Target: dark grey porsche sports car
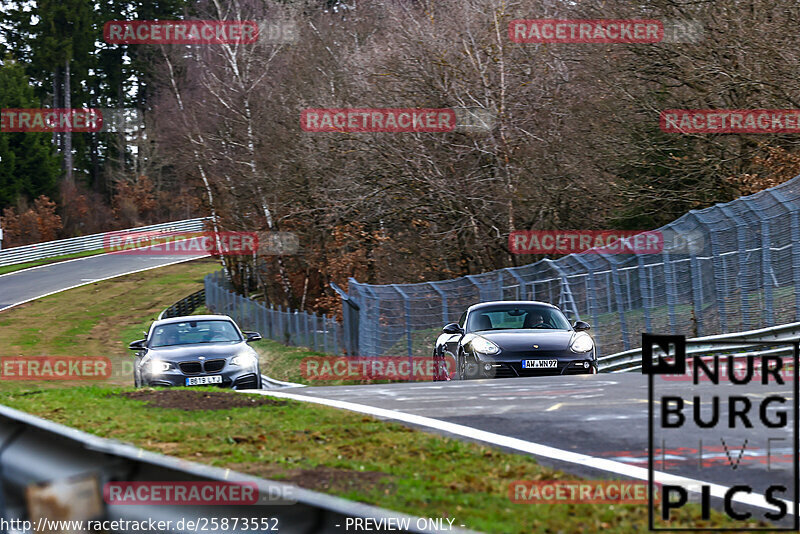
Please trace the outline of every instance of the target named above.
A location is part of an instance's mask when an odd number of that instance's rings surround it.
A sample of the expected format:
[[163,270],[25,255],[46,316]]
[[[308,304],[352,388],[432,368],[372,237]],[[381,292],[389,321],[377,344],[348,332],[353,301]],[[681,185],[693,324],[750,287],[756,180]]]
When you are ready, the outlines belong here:
[[497,301],[473,305],[465,311],[458,322],[446,325],[437,340],[434,350],[434,359],[444,365],[448,362],[455,362],[455,371],[449,376],[440,376],[439,379],[462,379],[550,375],[592,374],[597,372],[597,361],[594,341],[586,331],[591,327],[586,323],[578,320],[573,326],[557,307],[546,303],[534,301]]
[[179,386],[214,385],[236,389],[260,389],[262,385],[257,353],[246,343],[262,339],[258,332],[242,332],[230,317],[222,315],[198,315],[172,318],[156,321],[151,326],[144,339],[132,342],[128,348],[136,351],[134,367],[134,386]]

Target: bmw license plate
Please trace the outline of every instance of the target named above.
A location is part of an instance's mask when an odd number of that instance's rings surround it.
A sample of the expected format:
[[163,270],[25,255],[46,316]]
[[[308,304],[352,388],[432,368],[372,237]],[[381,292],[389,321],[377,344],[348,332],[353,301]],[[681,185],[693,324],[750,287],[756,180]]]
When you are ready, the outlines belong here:
[[522,368],[525,369],[555,368],[557,368],[558,360],[553,359],[549,360],[545,360],[522,360]]
[[218,384],[222,383],[222,375],[214,375],[212,376],[206,376],[190,377],[186,378],[186,386],[204,385],[211,384]]

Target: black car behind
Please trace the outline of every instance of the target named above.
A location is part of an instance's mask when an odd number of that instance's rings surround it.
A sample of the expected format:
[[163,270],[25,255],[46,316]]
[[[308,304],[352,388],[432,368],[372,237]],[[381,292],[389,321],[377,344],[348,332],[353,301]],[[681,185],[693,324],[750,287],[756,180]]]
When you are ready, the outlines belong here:
[[594,341],[587,332],[589,325],[579,320],[573,326],[558,308],[547,303],[532,301],[498,301],[473,305],[464,312],[459,322],[446,325],[436,342],[434,358],[439,361],[455,361],[454,379],[581,374],[597,373],[597,361]]

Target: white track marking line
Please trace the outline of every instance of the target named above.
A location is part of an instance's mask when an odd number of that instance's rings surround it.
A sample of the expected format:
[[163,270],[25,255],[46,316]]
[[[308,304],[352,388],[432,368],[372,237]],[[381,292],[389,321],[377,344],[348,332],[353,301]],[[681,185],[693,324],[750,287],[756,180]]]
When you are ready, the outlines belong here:
[[[437,430],[498,446],[525,452],[533,455],[593,468],[639,480],[648,481],[648,470],[616,461],[604,459],[560,449],[470,427],[422,416],[349,402],[267,390],[247,390],[246,392],[313,403],[403,422]],[[662,484],[680,484],[689,491],[700,494],[700,485],[709,485],[711,496],[723,498],[729,487],[654,470],[654,482]],[[775,511],[775,507],[767,502],[763,495],[753,493],[745,495],[738,493],[731,499],[736,502]],[[787,506],[788,513],[793,515],[794,503],[788,500],[781,499]]]
[[544,411],[548,412],[557,410],[562,407],[564,403],[558,403],[551,406]]
[[[91,284],[97,282],[103,281],[123,276],[157,268],[164,267],[203,258],[207,256],[201,256],[197,257],[191,257],[164,264],[155,265],[144,268],[126,272],[102,278],[95,279],[88,282],[84,282],[43,294],[0,308],[0,312],[4,311],[17,306],[64,291]],[[76,260],[68,260],[72,261]],[[66,262],[58,262],[62,263]]]

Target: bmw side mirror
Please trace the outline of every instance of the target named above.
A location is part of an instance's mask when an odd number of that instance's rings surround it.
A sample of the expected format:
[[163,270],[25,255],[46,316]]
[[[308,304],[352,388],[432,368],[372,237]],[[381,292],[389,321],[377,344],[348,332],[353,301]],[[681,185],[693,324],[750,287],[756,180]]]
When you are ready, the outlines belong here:
[[573,326],[573,328],[577,331],[585,331],[590,329],[591,327],[589,324],[583,321],[576,321]]
[[456,323],[450,323],[443,327],[442,332],[445,334],[459,334],[463,333],[463,329]]
[[246,337],[246,342],[250,342],[262,340],[262,336],[257,332],[244,332],[244,333]]
[[137,350],[137,351],[146,349],[145,348],[145,340],[144,339],[140,340],[134,341],[130,343],[128,348],[131,350]]

